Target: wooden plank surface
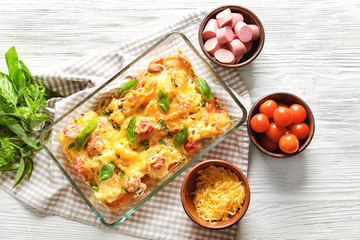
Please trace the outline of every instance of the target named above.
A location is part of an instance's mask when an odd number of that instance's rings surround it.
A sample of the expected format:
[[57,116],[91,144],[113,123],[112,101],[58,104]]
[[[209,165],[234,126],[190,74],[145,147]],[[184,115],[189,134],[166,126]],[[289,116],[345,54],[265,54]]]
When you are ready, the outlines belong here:
[[[266,35],[265,46],[260,56],[251,64],[239,70],[249,90],[253,101],[268,93],[283,91],[294,93],[304,99],[312,109],[316,120],[316,130],[314,139],[306,151],[291,159],[276,159],[265,156],[251,145],[250,149],[248,178],[252,194],[249,210],[239,226],[239,239],[360,239],[360,148],[359,133],[360,106],[360,4],[357,0],[295,1],[270,0],[266,1],[231,1],[223,2],[212,0],[182,1],[149,0],[137,1],[95,1],[91,0],[69,1],[42,0],[34,2],[22,0],[2,0],[0,7],[0,55],[3,56],[7,49],[14,45],[25,63],[33,72],[75,58],[107,51],[126,41],[132,41],[174,22],[186,14],[198,9],[212,9],[220,5],[229,4],[242,5],[254,11],[264,24]],[[133,239],[112,230],[96,228],[38,211],[0,190],[0,222],[0,239],[84,239],[85,234],[87,239]],[[7,70],[3,58],[0,62],[0,71]]]

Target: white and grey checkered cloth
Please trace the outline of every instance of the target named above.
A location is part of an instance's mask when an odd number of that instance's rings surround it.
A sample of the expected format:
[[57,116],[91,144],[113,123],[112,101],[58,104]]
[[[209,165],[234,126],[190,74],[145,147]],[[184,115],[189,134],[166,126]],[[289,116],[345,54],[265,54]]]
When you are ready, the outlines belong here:
[[[61,94],[65,99],[53,99],[49,101],[49,106],[46,110],[46,114],[54,116],[55,110],[61,108],[70,109],[69,99],[81,99],[87,95],[88,89],[100,85],[138,56],[150,47],[166,33],[176,30],[184,33],[197,49],[201,52],[198,42],[198,27],[206,12],[199,11],[184,17],[179,22],[141,40],[121,45],[120,47],[106,54],[88,57],[58,66],[50,71],[36,75],[36,81]],[[192,222],[187,216],[182,207],[180,196],[181,183],[187,171],[186,170],[136,211],[115,229],[123,233],[151,239],[235,239],[237,231],[237,225],[223,230],[211,230],[203,228]],[[82,199],[46,152],[43,150],[36,153],[33,158],[34,162],[34,171],[30,181],[25,180],[13,190],[12,188],[14,172],[0,173],[0,187],[17,198],[42,211],[62,216],[69,219],[96,226],[102,226],[98,219]],[[200,160],[211,159],[222,159],[233,163],[241,169],[245,174],[247,173],[249,140],[245,126],[243,125],[209,152]],[[223,80],[236,92],[244,106],[249,110],[250,104],[250,97],[245,85],[240,76],[236,70],[222,68],[213,64],[216,71]]]

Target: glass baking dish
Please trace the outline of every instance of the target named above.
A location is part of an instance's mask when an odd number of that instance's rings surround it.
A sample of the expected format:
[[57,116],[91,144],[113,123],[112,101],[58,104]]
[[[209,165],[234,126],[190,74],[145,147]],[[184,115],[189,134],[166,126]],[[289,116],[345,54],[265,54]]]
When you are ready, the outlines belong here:
[[[40,138],[42,146],[55,162],[56,164],[100,221],[103,225],[111,227],[118,225],[161,189],[174,179],[182,172],[239,127],[245,122],[247,113],[245,108],[236,96],[216,73],[213,68],[209,65],[186,37],[185,35],[179,32],[171,32],[166,35],[132,62],[87,96],[82,100],[73,106],[69,106],[69,110],[65,109],[63,114],[51,124],[42,131]],[[71,121],[83,113],[97,109],[101,101],[107,99],[122,87],[129,79],[137,76],[141,71],[146,69],[148,64],[153,60],[157,58],[176,54],[179,49],[188,57],[192,64],[197,75],[207,80],[214,97],[218,98],[222,106],[226,108],[231,119],[232,123],[222,132],[214,138],[205,140],[202,147],[194,153],[189,155],[187,160],[185,160],[176,165],[168,174],[152,183],[148,186],[141,196],[131,200],[119,210],[115,211],[110,211],[94,197],[94,193],[91,188],[73,169],[70,162],[62,152],[62,148],[60,144],[57,140],[58,133]]]

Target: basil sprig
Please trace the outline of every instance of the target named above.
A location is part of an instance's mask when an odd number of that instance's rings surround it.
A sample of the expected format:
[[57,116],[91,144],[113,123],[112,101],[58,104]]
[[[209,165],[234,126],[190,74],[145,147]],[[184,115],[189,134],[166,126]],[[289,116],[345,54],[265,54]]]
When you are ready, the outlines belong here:
[[97,121],[96,119],[92,119],[88,124],[81,132],[80,134],[76,136],[75,141],[75,147],[78,152],[80,152],[88,141],[92,133],[93,133],[97,126]]
[[168,113],[170,108],[170,99],[166,93],[162,90],[160,89],[158,93],[158,103],[160,110],[164,113]]
[[127,136],[129,141],[132,146],[136,145],[135,144],[135,129],[136,115],[134,115],[129,122],[128,126],[127,127]]
[[118,97],[119,96],[120,99],[124,93],[133,89],[138,84],[138,80],[137,79],[133,79],[129,81],[120,89],[119,93]]
[[186,126],[183,126],[177,133],[175,136],[173,143],[175,147],[179,147],[180,146],[184,143],[186,139],[188,134],[188,130]]
[[108,164],[101,169],[99,173],[99,180],[103,181],[109,179],[112,174],[115,168],[115,165],[111,163],[112,164]]
[[209,86],[206,81],[202,78],[198,78],[196,81],[196,84],[204,98],[208,101],[212,100],[211,99],[212,93],[211,95],[211,90]]

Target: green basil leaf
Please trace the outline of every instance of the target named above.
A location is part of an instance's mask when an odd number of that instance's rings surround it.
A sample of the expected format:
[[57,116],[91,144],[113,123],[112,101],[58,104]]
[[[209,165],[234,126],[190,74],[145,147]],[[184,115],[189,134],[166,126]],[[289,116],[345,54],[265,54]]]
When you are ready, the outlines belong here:
[[0,166],[0,170],[1,172],[10,171],[17,170],[19,168],[20,164],[18,163],[12,163],[2,166]]
[[211,90],[209,86],[206,81],[202,78],[199,78],[196,80],[196,84],[204,98],[208,101],[212,100],[211,99]]
[[78,152],[80,152],[88,141],[91,135],[95,130],[97,126],[97,121],[96,119],[92,119],[88,124],[82,131],[79,135],[76,136],[75,141],[75,147]]
[[[27,175],[28,180],[30,180],[32,174],[33,168],[33,162],[31,158],[26,158],[25,163],[25,171]],[[32,155],[32,152],[31,153]]]
[[112,174],[115,168],[115,165],[113,164],[109,164],[105,166],[100,170],[99,175],[99,180],[103,181],[109,179]]
[[14,89],[14,87],[8,75],[4,74],[5,73],[0,72],[0,95],[1,95],[6,99],[12,103],[14,105],[18,104],[17,103],[17,95]]
[[186,139],[188,134],[188,130],[186,126],[183,126],[177,133],[175,136],[174,140],[173,142],[175,147],[179,147],[180,146],[184,143]]
[[164,113],[168,113],[170,109],[170,99],[166,93],[162,90],[160,89],[158,93],[158,103],[160,110]]
[[120,178],[121,180],[125,175],[126,174],[122,171],[118,172],[117,174]]
[[14,188],[21,182],[24,177],[26,172],[25,169],[25,160],[22,158],[20,158],[20,162],[19,167],[17,170],[17,171],[14,182],[13,188]]
[[32,77],[32,76],[29,70],[23,62],[20,59],[19,62],[21,69],[24,74],[27,84],[28,85],[34,84]]
[[133,89],[138,84],[138,80],[137,79],[133,79],[129,81],[120,89],[119,93],[118,97],[119,96],[120,99],[124,93]]
[[0,141],[2,148],[5,148],[9,146],[10,142],[8,138],[4,138],[0,139]]
[[9,73],[10,78],[13,79],[14,76],[18,68],[18,64],[19,62],[17,53],[15,47],[13,46],[6,52],[5,57]]
[[73,142],[70,144],[69,145],[67,148],[68,152],[69,151],[75,148],[75,143]]
[[135,129],[136,115],[134,115],[129,122],[128,126],[127,127],[127,136],[129,141],[132,146],[136,145],[135,144]]

